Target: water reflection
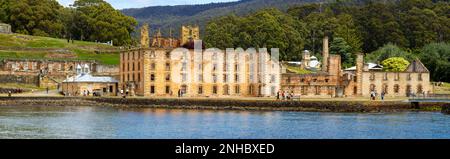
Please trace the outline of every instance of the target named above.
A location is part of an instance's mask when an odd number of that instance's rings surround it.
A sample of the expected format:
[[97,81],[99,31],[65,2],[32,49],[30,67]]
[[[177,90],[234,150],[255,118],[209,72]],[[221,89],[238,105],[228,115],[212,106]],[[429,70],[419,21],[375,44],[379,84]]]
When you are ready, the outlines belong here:
[[426,112],[386,113],[363,114],[353,113],[327,113],[293,112],[251,111],[188,110],[166,109],[143,109],[99,107],[0,107],[0,138],[162,138],[166,139],[187,138],[272,138],[280,139],[297,138],[450,138],[450,117],[439,113]]

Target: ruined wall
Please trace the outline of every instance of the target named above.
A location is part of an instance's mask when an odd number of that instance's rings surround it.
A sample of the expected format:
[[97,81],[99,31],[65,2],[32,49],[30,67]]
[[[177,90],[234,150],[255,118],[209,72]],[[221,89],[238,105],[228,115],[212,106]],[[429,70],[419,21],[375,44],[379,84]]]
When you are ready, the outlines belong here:
[[94,73],[93,74],[93,75],[100,76],[111,76],[118,77],[119,75],[119,66],[111,65],[95,65],[96,69]]
[[38,76],[28,75],[7,75],[3,74],[5,75],[0,75],[0,81],[3,83],[17,83],[24,84],[39,85],[39,78]]

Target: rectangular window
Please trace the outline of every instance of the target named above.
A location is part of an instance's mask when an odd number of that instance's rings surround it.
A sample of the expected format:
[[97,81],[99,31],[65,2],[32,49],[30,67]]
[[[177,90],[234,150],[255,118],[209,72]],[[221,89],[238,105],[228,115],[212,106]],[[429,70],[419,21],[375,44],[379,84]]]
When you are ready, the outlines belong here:
[[422,81],[422,74],[420,72],[418,75],[418,80],[421,81]]
[[217,77],[214,73],[212,76],[213,80],[213,83],[217,83]]
[[155,86],[152,85],[150,88],[150,93],[153,94],[155,93]]
[[150,77],[150,79],[153,83],[155,80],[155,74],[151,74]]
[[170,94],[170,86],[166,86],[165,88],[165,92],[166,94]]
[[375,73],[371,73],[370,78],[370,80],[373,80],[371,81],[375,80]]
[[203,76],[204,75],[200,74],[198,76],[198,82],[203,82]]
[[399,73],[396,73],[395,77],[395,81],[399,81],[400,75]]
[[388,73],[384,73],[383,79],[386,81],[388,80]]
[[168,61],[165,65],[165,69],[166,71],[170,71],[170,63]]
[[302,86],[301,91],[302,95],[307,95],[308,91],[308,87],[306,86]]
[[140,74],[136,74],[138,75],[138,82],[140,82],[141,81]]
[[240,93],[240,87],[241,86],[237,85],[235,87],[235,93],[238,94]]
[[237,74],[235,74],[235,83],[239,83],[239,75]]
[[217,70],[217,64],[213,64],[213,69],[212,70],[213,72]]
[[409,72],[407,75],[407,80],[410,81],[411,79],[411,74]]
[[140,62],[137,63],[138,69],[139,72],[140,70]]
[[226,83],[227,83],[228,79],[227,81],[227,75],[225,74],[223,74],[223,82]]
[[155,70],[156,68],[156,64],[155,63],[151,63],[151,70]]
[[165,79],[166,81],[170,81],[170,74],[166,74]]
[[270,83],[275,83],[276,78],[275,75],[271,75],[271,78]]
[[315,93],[316,95],[320,95],[321,90],[320,92],[320,86],[315,86]]
[[170,55],[171,57],[170,52],[166,52],[165,55],[166,58],[169,59],[170,59]]
[[217,94],[217,86],[213,86],[213,94]]
[[182,70],[180,71],[186,71],[187,67],[187,63],[185,62],[183,62],[182,65]]
[[186,82],[187,80],[187,74],[183,73],[181,74],[182,76],[182,82]]
[[198,86],[198,94],[203,94],[203,88],[200,84],[200,86]]
[[235,64],[235,72],[238,72],[239,70],[239,65],[237,64]]

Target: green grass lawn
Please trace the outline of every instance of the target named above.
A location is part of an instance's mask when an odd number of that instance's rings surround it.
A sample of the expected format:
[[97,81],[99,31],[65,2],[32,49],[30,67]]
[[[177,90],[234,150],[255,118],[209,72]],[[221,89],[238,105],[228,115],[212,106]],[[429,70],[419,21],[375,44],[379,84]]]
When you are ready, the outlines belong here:
[[288,65],[285,65],[286,69],[290,71],[291,72],[293,72],[299,74],[307,74],[312,73],[312,72],[308,70],[302,69],[300,67]]
[[[103,44],[96,43],[83,41],[74,41],[74,43],[68,43],[66,39],[60,39],[45,37],[30,36],[26,35],[18,34],[0,34],[0,59],[55,59],[59,60],[63,59],[68,60],[95,60],[103,64],[110,65],[119,65],[119,53],[120,51],[118,47],[111,46]],[[55,58],[51,56],[53,54],[69,54],[76,55],[72,58]]]

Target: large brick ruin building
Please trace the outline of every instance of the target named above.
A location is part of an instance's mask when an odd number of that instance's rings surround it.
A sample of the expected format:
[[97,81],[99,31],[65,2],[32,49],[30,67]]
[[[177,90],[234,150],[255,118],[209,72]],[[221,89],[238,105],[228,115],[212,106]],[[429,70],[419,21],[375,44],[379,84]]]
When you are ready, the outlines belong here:
[[[330,55],[328,50],[328,39],[326,36],[323,41],[323,60],[321,69],[310,73],[301,74],[292,72],[283,68],[281,83],[281,90],[306,97],[316,97],[320,98],[327,97],[348,97],[369,96],[373,92],[380,94],[383,92],[388,96],[396,97],[414,95],[412,94],[433,93],[430,81],[430,75],[428,70],[418,59],[411,62],[406,70],[398,72],[388,72],[382,71],[382,66],[369,63],[364,63],[364,59],[362,54],[357,54],[356,66],[348,69],[342,70],[341,65],[341,57],[338,55]],[[307,63],[309,58],[309,52],[304,52],[302,58],[301,69],[305,69],[305,63]]]

